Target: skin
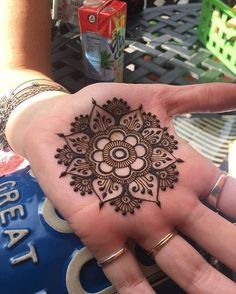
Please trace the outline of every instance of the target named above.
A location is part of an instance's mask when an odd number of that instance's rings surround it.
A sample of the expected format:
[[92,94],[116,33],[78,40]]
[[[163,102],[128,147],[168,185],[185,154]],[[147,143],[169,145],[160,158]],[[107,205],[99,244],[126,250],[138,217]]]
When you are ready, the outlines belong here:
[[[199,199],[204,199],[214,185],[221,172],[209,161],[200,155],[175,133],[172,120],[176,114],[198,111],[223,111],[235,108],[236,84],[208,84],[193,86],[141,85],[111,84],[93,84],[72,95],[68,95],[58,92],[42,93],[24,102],[15,109],[8,120],[6,135],[13,150],[27,158],[41,186],[45,193],[70,224],[74,231],[100,261],[123,247],[128,239],[133,239],[148,251],[166,235],[175,228],[187,235],[217,258],[236,271],[236,229],[232,224],[204,206]],[[148,202],[142,203],[142,208],[133,215],[123,216],[114,212],[108,205],[99,211],[97,197],[83,197],[73,191],[66,176],[60,180],[59,175],[63,171],[54,158],[55,150],[61,146],[62,141],[56,134],[69,132],[69,125],[79,114],[90,113],[91,107],[91,99],[94,98],[100,106],[113,97],[124,98],[133,110],[142,104],[146,112],[153,112],[160,120],[161,126],[168,126],[170,134],[174,135],[179,142],[175,156],[185,160],[177,167],[180,173],[179,181],[174,189],[160,194],[161,208]],[[0,20],[2,27],[0,34],[1,45],[1,91],[11,89],[25,81],[36,78],[51,78],[51,72],[49,60],[50,52],[50,27],[49,0],[21,0],[16,9],[14,0],[0,2]],[[160,251],[155,257],[157,264],[188,293],[236,293],[236,285],[204,261],[199,253],[177,234]],[[141,272],[133,255],[129,251],[118,259],[105,267],[104,271],[119,293],[154,293]],[[219,202],[219,207],[226,215],[236,218],[236,181],[230,177],[226,183]]]
[[[45,94],[22,103],[12,114],[8,122],[7,131],[9,141],[12,147],[29,160],[32,168],[39,182],[45,193],[68,221],[73,230],[93,253],[98,260],[103,259],[122,248],[128,239],[132,239],[138,243],[147,250],[151,249],[158,241],[175,228],[188,236],[225,264],[236,270],[236,254],[234,249],[236,245],[236,231],[234,225],[207,208],[198,199],[204,199],[214,185],[221,172],[209,161],[200,155],[174,132],[172,119],[177,111],[182,113],[186,110],[181,107],[183,100],[190,99],[200,106],[202,94],[208,99],[209,88],[216,89],[209,97],[219,97],[219,88],[223,88],[234,97],[235,85],[215,84],[191,87],[191,94],[189,92],[190,88],[159,85],[95,84],[85,88],[73,95],[60,95],[48,98]],[[151,203],[143,202],[141,208],[133,215],[123,216],[114,212],[109,206],[99,209],[97,197],[84,197],[74,191],[69,184],[69,177],[58,178],[64,168],[57,164],[54,157],[55,151],[63,143],[56,133],[68,133],[70,124],[77,115],[91,112],[91,97],[95,98],[98,104],[102,105],[112,97],[121,97],[126,99],[131,108],[136,108],[142,103],[146,111],[152,111],[160,120],[161,125],[169,127],[169,132],[174,135],[179,142],[179,148],[175,152],[175,156],[183,159],[184,163],[178,165],[179,174],[179,181],[173,190],[169,190],[160,193],[161,208]],[[200,255],[183,239],[178,235],[166,244],[164,248],[156,255],[155,259],[159,266],[183,288],[189,293],[212,293],[213,288],[215,293],[235,293],[236,285],[206,263]],[[140,272],[139,267],[129,251],[114,262],[104,267],[105,273],[120,293],[152,293],[152,290]],[[235,180],[231,179],[226,184],[225,190],[229,184],[232,192],[236,191]],[[227,198],[232,194],[222,197],[222,204]],[[171,99],[177,100],[180,104],[172,103]],[[99,230],[92,230],[99,224]]]

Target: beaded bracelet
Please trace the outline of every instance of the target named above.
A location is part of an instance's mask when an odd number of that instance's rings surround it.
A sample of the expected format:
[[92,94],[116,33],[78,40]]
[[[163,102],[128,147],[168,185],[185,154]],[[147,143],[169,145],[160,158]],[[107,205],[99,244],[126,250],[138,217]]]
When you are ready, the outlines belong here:
[[45,79],[33,79],[35,80],[30,80],[20,85],[12,91],[4,94],[0,99],[0,149],[5,150],[9,147],[6,139],[5,132],[6,125],[10,115],[15,108],[20,104],[26,100],[38,94],[43,92],[54,91],[58,91],[68,93],[70,92],[62,86],[51,80]]

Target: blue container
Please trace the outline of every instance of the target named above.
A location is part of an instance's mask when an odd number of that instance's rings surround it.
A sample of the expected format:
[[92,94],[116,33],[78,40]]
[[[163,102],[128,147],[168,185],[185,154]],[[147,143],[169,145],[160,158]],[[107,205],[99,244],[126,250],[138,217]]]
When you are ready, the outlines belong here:
[[[112,293],[116,292],[104,275],[101,269],[97,265],[95,260],[90,252],[82,243],[78,237],[73,234],[68,224],[54,208],[48,199],[44,195],[32,173],[31,169],[28,167],[22,170],[0,178],[0,227],[1,231],[0,246],[0,293],[3,294],[55,294]],[[157,267],[141,248],[133,244],[131,246],[134,253],[139,261],[140,265],[146,276],[150,278],[153,286],[162,284],[167,278]]]

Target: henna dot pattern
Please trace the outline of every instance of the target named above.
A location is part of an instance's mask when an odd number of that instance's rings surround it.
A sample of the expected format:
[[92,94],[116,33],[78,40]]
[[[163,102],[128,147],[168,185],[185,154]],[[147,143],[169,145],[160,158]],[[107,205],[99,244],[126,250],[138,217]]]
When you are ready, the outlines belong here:
[[69,176],[71,180],[70,184],[73,188],[75,192],[79,192],[82,196],[91,195],[96,195],[99,201],[100,209],[108,202],[114,209],[114,211],[119,212],[123,215],[132,214],[141,207],[142,203],[146,201],[154,203],[160,207],[159,194],[159,190],[164,191],[169,188],[173,189],[178,179],[179,173],[177,170],[177,164],[184,162],[173,155],[174,151],[178,148],[178,144],[173,135],[169,135],[168,128],[160,126],[160,121],[153,114],[143,112],[141,105],[138,109],[132,110],[128,104],[122,99],[114,98],[101,107],[93,100],[92,110],[90,114],[77,116],[71,124],[70,134],[66,135],[60,133],[58,136],[65,141],[62,148],[57,148],[55,157],[58,163],[65,166],[65,170],[61,173],[60,177]]

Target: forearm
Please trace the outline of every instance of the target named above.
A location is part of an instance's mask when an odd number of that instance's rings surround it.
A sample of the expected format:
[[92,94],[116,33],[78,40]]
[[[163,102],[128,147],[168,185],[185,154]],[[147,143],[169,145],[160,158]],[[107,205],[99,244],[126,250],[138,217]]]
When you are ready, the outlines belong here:
[[0,1],[0,23],[1,27],[0,34],[0,40],[1,44],[0,51],[0,72],[1,84],[0,91],[3,92],[13,88],[19,84],[29,79],[47,77],[51,77],[50,54],[51,19],[50,14],[50,0],[18,0],[16,5],[16,0],[9,0],[5,1]]
[[[35,98],[33,101],[38,101],[40,97],[48,98],[61,94],[58,85],[45,81],[37,81],[45,84],[47,88],[44,93],[35,96],[39,91],[39,87],[35,91],[28,81],[35,80],[52,79],[50,56],[51,40],[51,19],[50,10],[51,0],[8,0],[6,1],[0,1],[0,23],[1,27],[0,34],[0,40],[1,44],[0,51],[0,78],[1,82],[0,89],[0,95],[2,96],[6,93],[11,92],[15,93],[8,96],[7,102],[3,99],[0,106],[5,109],[0,131],[5,131],[8,141],[12,147],[16,147],[15,151],[19,151],[24,146],[24,141],[20,140],[32,118],[28,117],[27,121],[22,107],[19,107],[17,101],[22,102],[23,97],[30,98]],[[28,99],[24,104],[26,108],[31,105],[32,99]],[[25,85],[26,90],[22,94],[18,94],[19,90]],[[14,111],[8,112],[9,108]]]

